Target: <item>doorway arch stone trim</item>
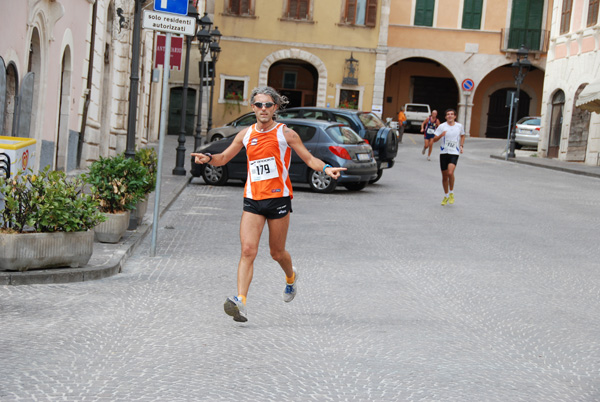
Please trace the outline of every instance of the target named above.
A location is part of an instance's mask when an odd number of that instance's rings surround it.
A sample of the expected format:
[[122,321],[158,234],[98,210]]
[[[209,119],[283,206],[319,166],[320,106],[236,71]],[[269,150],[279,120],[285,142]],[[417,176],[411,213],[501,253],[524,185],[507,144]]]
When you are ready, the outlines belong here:
[[271,66],[278,61],[288,59],[296,59],[305,61],[315,67],[318,73],[317,96],[316,107],[325,107],[326,103],[327,79],[327,69],[322,60],[313,54],[297,48],[292,48],[288,49],[283,49],[272,53],[265,58],[261,64],[259,69],[258,86],[266,86],[268,82],[268,73]]

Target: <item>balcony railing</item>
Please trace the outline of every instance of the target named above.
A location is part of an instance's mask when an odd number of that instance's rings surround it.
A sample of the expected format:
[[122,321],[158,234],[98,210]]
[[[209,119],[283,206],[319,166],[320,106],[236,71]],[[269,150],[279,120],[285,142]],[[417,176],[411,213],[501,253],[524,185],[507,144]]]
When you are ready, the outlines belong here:
[[532,52],[547,53],[550,39],[550,31],[539,29],[513,28],[503,28],[501,31],[501,38],[500,51],[505,52],[516,51],[523,45]]

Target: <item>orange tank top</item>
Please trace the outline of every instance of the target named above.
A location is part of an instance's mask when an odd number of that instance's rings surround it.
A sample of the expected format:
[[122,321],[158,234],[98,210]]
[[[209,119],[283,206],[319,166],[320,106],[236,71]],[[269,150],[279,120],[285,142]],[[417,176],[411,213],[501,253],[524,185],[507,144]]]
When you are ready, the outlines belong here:
[[243,143],[246,149],[248,174],[244,193],[244,197],[256,200],[285,197],[293,198],[291,182],[289,176],[289,170],[291,158],[291,149],[287,143],[283,131],[286,125],[279,123],[268,131],[261,131],[256,128],[256,124],[247,129],[243,139]]

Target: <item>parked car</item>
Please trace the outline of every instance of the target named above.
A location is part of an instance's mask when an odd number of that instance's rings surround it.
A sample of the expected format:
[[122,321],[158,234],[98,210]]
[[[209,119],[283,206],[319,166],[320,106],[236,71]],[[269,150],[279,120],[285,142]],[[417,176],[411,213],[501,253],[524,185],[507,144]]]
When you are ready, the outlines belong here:
[[381,178],[384,169],[393,167],[398,150],[398,135],[397,130],[387,126],[375,113],[359,111],[351,109],[343,109],[312,107],[294,107],[277,112],[280,118],[300,118],[321,120],[346,124],[350,127],[373,148],[378,170],[377,177],[370,181],[373,183],[377,181]]
[[210,142],[217,141],[237,133],[242,129],[256,123],[256,117],[254,112],[250,112],[243,115],[221,127],[217,127],[210,130],[207,134],[207,141]]
[[[334,180],[323,172],[310,169],[295,152],[292,152],[289,174],[292,182],[299,182],[308,183],[312,190],[319,193],[331,193],[339,183],[351,191],[358,191],[364,189],[370,181],[377,176],[377,166],[371,146],[368,144],[349,127],[340,123],[278,118],[277,121],[285,124],[290,128],[297,132],[306,147],[314,156],[335,167],[346,167],[347,171],[342,171],[338,180]],[[207,164],[195,164],[193,156],[191,173],[195,177],[201,176],[207,184],[218,185],[224,185],[229,179],[239,179],[243,181],[247,180],[247,163],[246,150],[244,148],[227,164],[223,166],[214,166]],[[223,152],[234,140],[235,136],[230,136],[221,140],[206,144],[198,148],[195,152],[215,154]]]
[[537,148],[539,140],[541,117],[529,116],[521,118],[517,121],[515,129],[515,147],[520,148],[523,146],[531,147],[535,147]]
[[430,106],[427,104],[408,103],[404,105],[404,110],[406,117],[407,128],[411,131],[415,131],[420,132],[420,128],[422,124],[431,114]]

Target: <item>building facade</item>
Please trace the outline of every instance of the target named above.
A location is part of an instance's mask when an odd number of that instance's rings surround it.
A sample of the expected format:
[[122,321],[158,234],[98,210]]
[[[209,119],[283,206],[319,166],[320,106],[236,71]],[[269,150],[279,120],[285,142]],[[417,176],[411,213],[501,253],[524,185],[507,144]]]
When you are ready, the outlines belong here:
[[[85,167],[101,156],[110,156],[124,151],[126,146],[129,94],[131,66],[134,1],[122,0],[32,0],[14,1],[2,0],[3,11],[0,15],[0,23],[6,32],[0,39],[0,95],[2,135],[36,139],[35,170],[49,165],[52,169],[67,171]],[[141,143],[149,138],[148,125],[151,67],[153,39],[152,33],[144,33],[142,37],[138,112],[136,126],[136,142]]]
[[[600,79],[600,65],[598,61],[600,54],[600,27],[598,23],[599,2],[595,0],[554,0],[550,43],[543,95],[542,110],[542,128],[538,151],[541,156],[568,161],[576,161],[595,166],[600,165],[600,109],[579,105],[579,99],[590,84],[597,83]],[[590,99],[600,99],[600,94],[592,93]]]
[[394,117],[405,103],[426,103],[443,113],[446,108],[455,108],[458,112],[458,120],[464,123],[468,134],[476,137],[507,138],[510,110],[506,105],[507,93],[516,89],[514,70],[511,65],[516,59],[516,52],[523,44],[529,51],[529,59],[534,67],[525,78],[522,85],[518,116],[539,115],[542,103],[542,92],[551,13],[550,0],[447,0],[392,0],[389,22],[388,49],[386,64],[385,100],[383,111],[384,117]]

